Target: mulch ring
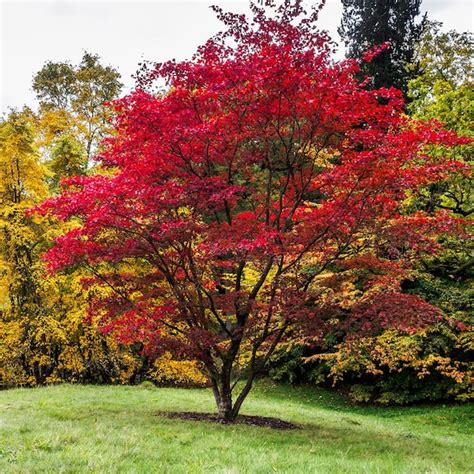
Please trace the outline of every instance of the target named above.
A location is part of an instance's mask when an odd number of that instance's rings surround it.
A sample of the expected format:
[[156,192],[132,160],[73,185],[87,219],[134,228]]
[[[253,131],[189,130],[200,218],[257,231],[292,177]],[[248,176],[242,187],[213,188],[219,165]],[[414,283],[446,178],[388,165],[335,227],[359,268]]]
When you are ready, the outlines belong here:
[[233,421],[228,421],[220,419],[214,414],[210,413],[194,412],[158,412],[157,415],[173,419],[177,419],[195,421],[204,421],[225,424],[242,424],[254,426],[267,427],[274,429],[287,430],[291,430],[300,429],[301,427],[297,425],[277,418],[257,416],[240,415]]

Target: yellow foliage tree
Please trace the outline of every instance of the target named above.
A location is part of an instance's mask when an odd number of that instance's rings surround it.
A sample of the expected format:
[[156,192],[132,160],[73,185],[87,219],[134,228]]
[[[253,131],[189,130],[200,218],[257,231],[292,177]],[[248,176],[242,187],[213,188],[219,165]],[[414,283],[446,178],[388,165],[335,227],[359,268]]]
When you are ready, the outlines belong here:
[[48,275],[39,257],[55,236],[61,233],[60,223],[42,217],[29,217],[27,210],[56,190],[61,177],[86,171],[87,159],[80,142],[71,131],[74,117],[65,110],[43,110],[38,117],[27,108],[19,112],[13,112],[0,123],[0,387],[25,386],[57,382],[132,383],[148,378],[160,384],[199,385],[207,383],[198,366],[186,361],[175,361],[166,355],[153,362],[140,356],[138,350],[117,343],[113,338],[99,332],[93,321],[84,324],[86,303],[92,288],[86,291],[80,283],[85,274]]

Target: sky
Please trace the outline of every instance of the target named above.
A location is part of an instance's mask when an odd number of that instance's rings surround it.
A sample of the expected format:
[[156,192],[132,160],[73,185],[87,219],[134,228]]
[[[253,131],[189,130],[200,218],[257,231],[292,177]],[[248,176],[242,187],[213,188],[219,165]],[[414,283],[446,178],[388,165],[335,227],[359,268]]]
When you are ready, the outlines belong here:
[[[10,107],[35,106],[34,94],[31,88],[32,76],[49,60],[79,62],[84,51],[100,54],[103,63],[114,66],[121,73],[126,92],[132,89],[134,82],[132,78],[141,60],[161,61],[173,58],[180,59],[189,58],[200,44],[221,28],[209,6],[216,3],[231,11],[240,12],[247,11],[248,0],[170,0],[166,1],[154,0],[123,1],[113,0],[46,0],[0,0],[0,113],[6,112]],[[427,11],[430,19],[442,21],[446,29],[473,30],[474,4],[472,0],[423,0],[422,10]],[[342,7],[340,0],[328,0],[320,18],[320,27],[329,31],[334,40],[341,41],[336,31],[341,19]]]

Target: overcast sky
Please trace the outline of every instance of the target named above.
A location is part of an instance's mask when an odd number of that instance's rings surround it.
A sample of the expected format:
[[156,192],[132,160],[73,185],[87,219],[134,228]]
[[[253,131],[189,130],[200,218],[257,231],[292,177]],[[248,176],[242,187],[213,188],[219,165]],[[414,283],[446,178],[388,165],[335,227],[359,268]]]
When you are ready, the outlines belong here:
[[[170,0],[166,1],[154,0],[145,1],[89,0],[75,1],[67,0],[45,1],[0,0],[0,49],[1,53],[0,70],[1,113],[12,107],[20,107],[24,104],[34,106],[34,96],[31,90],[32,77],[47,60],[79,62],[84,50],[99,54],[105,63],[117,67],[128,90],[133,86],[132,75],[141,59],[160,61],[172,58],[183,59],[191,56],[198,45],[203,43],[208,37],[219,30],[220,25],[208,5],[219,4],[229,10],[242,12],[247,10],[248,0],[233,1],[227,0]],[[424,0],[422,8],[427,11],[430,18],[444,22],[446,29],[473,30],[473,0]],[[320,19],[321,28],[328,29],[334,39],[340,41],[336,31],[340,22],[342,9],[340,0],[328,0]]]

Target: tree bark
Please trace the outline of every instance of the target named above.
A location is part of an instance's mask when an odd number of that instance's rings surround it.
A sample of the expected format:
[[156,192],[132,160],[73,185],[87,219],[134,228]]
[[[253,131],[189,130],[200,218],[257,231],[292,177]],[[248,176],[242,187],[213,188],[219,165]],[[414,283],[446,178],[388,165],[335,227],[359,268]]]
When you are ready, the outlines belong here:
[[221,421],[231,422],[235,420],[239,413],[240,409],[252,386],[256,374],[252,374],[246,382],[244,387],[238,396],[234,404],[232,396],[232,389],[231,378],[224,374],[220,373],[217,380],[212,378],[212,387],[218,410],[217,416]]
[[227,421],[232,421],[235,417],[233,414],[232,393],[230,372],[225,362],[220,375],[219,386],[218,413],[218,418]]
[[230,385],[227,390],[220,394],[220,399],[218,405],[218,418],[225,421],[233,421],[235,418],[234,413],[232,407],[232,396],[230,390]]

